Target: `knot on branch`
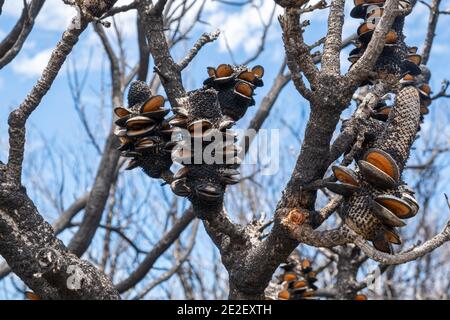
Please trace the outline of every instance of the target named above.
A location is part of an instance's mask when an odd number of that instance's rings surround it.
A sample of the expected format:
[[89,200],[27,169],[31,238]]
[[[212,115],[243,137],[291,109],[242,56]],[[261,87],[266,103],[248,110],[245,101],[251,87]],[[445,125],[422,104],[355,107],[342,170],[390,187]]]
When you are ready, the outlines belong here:
[[292,224],[298,226],[302,225],[309,216],[309,212],[304,210],[302,211],[298,209],[294,209],[290,211],[287,216],[287,223]]

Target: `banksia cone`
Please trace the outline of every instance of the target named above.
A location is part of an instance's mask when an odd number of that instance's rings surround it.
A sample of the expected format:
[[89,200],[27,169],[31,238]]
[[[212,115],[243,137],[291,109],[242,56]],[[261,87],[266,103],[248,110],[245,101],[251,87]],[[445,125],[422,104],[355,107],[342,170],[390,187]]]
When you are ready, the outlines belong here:
[[117,127],[115,133],[118,137],[120,144],[119,150],[122,152],[122,156],[131,158],[126,168],[128,171],[140,166],[151,178],[159,178],[163,172],[169,170],[172,162],[170,154],[174,145],[171,141],[172,129],[165,118],[169,111],[164,105],[165,101],[162,96],[152,96],[150,89],[146,83],[141,81],[135,81],[131,84],[128,96],[129,108],[120,107],[116,108],[114,112],[118,118],[116,122]]
[[[254,104],[253,91],[256,86],[262,86],[263,68],[259,66],[249,69],[243,66],[239,67],[223,64],[215,68],[208,68],[209,77],[204,83],[204,88],[189,92],[183,97],[177,99],[177,106],[174,110],[174,116],[169,120],[169,124],[178,129],[181,137],[172,152],[172,159],[184,166],[175,175],[171,186],[174,193],[180,196],[188,197],[194,205],[209,203],[213,205],[222,202],[226,185],[239,183],[239,172],[236,168],[240,165],[239,149],[236,145],[236,134],[229,129],[243,116],[250,105]],[[209,156],[209,160],[204,158]]]
[[[392,244],[401,244],[401,238],[396,228],[406,226],[405,220],[415,216],[419,210],[419,206],[412,192],[400,178],[419,128],[423,99],[428,99],[430,90],[426,84],[418,83],[416,79],[424,79],[427,75],[422,75],[421,58],[416,52],[417,48],[408,47],[404,41],[403,29],[404,17],[399,16],[395,20],[386,40],[386,45],[375,66],[379,80],[388,82],[396,94],[394,106],[389,106],[382,102],[374,109],[373,118],[369,120],[370,127],[362,150],[354,156],[358,166],[356,170],[340,166],[333,166],[332,170],[337,182],[326,183],[328,189],[345,197],[342,214],[345,224],[342,228],[344,234],[350,229],[372,242],[375,248],[384,252],[393,253]],[[362,18],[366,21],[358,27],[359,46],[351,52],[349,59],[355,63],[363,53],[373,33],[374,27],[384,12],[384,1],[363,0],[355,1],[355,7],[350,14],[356,18]],[[402,8],[409,5],[409,1],[403,0],[399,2]]]

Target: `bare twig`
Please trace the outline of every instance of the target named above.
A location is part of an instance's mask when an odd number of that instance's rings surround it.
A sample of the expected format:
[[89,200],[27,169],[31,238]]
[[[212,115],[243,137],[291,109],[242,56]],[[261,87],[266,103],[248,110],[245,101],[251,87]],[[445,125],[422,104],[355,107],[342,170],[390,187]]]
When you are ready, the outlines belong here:
[[380,263],[388,265],[393,265],[406,263],[417,259],[431,252],[437,248],[441,246],[450,240],[450,219],[444,228],[441,232],[425,242],[421,245],[409,251],[393,255],[381,252],[375,249],[366,242],[365,240],[355,233],[352,235],[354,238],[353,242],[367,255],[372,259]]
[[450,85],[450,81],[446,79],[444,79],[441,84],[441,86],[440,90],[437,94],[432,96],[431,99],[434,100],[441,98],[450,98],[450,93],[447,93],[447,91]]
[[429,59],[434,39],[436,35],[436,29],[439,17],[440,12],[439,11],[439,7],[442,0],[433,0],[430,6],[425,2],[420,1],[426,5],[430,8],[430,13],[428,23],[427,32],[422,52],[422,64],[427,64]]
[[188,65],[195,57],[205,44],[215,41],[218,38],[220,34],[220,30],[216,30],[215,32],[209,33],[204,33],[197,41],[187,55],[178,65],[180,69],[181,70],[185,69]]
[[189,257],[194,247],[194,246],[199,224],[199,220],[196,220],[194,224],[192,229],[190,238],[189,243],[185,251],[177,260],[171,268],[156,279],[151,282],[140,292],[132,300],[138,300],[142,299],[153,289],[157,286],[164,282],[168,280],[180,269],[183,264]]
[[268,34],[268,32],[274,18],[276,9],[276,5],[274,5],[268,22],[266,24],[264,21],[259,8],[257,10],[263,27],[262,34],[261,36],[259,45],[257,49],[254,54],[243,62],[242,64],[247,65],[256,60],[264,50],[265,48],[266,39]]
[[366,49],[363,54],[348,72],[346,77],[353,83],[357,85],[366,78],[368,73],[372,70],[383,49],[385,42],[385,37],[395,19],[399,13],[398,8],[398,0],[387,0],[384,6],[384,12],[374,31],[373,35]]
[[120,293],[122,293],[132,288],[144,278],[157,260],[178,238],[195,217],[193,210],[189,210],[176,222],[175,222],[171,230],[164,234],[158,242],[153,248],[146,256],[142,262],[127,278],[119,282],[116,287]]

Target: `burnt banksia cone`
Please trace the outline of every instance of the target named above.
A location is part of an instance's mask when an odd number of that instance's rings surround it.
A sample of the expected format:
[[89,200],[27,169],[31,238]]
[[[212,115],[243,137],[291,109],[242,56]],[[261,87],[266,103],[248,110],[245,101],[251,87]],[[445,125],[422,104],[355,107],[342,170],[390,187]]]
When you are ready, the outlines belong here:
[[177,106],[173,108],[173,116],[166,119],[169,109],[164,108],[164,98],[160,96],[153,96],[147,84],[141,81],[135,81],[131,84],[128,95],[128,108],[118,107],[114,111],[117,117],[115,133],[120,141],[119,149],[123,156],[131,158],[127,168],[129,170],[140,167],[151,177],[159,179],[165,172],[169,173],[173,162],[183,165],[173,176],[170,186],[175,194],[189,199],[195,207],[200,204],[204,207],[221,206],[226,186],[239,183],[239,173],[237,169],[240,163],[239,150],[236,144],[236,134],[229,129],[244,115],[248,106],[254,104],[253,93],[255,87],[263,85],[262,80],[264,70],[260,65],[251,69],[223,64],[216,68],[209,68],[209,76],[202,89],[192,91],[177,99]]
[[[344,233],[350,229],[372,242],[375,248],[386,253],[393,253],[392,244],[401,244],[401,238],[396,228],[406,226],[405,220],[414,217],[420,209],[413,193],[401,179],[402,172],[419,128],[420,120],[431,91],[426,83],[430,78],[421,72],[426,69],[421,64],[421,57],[416,53],[417,48],[405,45],[403,32],[404,16],[398,16],[385,39],[386,45],[377,62],[374,69],[378,75],[377,81],[385,81],[396,95],[394,105],[389,106],[382,102],[374,109],[369,128],[370,134],[366,136],[362,151],[356,154],[357,170],[341,166],[333,166],[332,170],[337,182],[330,182],[326,185],[328,189],[345,197],[345,202],[342,207],[342,217],[346,224],[342,228]],[[374,29],[384,11],[384,1],[355,0],[355,7],[351,13],[352,17],[366,19],[358,28],[358,47],[351,52],[349,59],[354,64],[365,51]],[[406,0],[402,0],[399,5],[402,9],[411,4]]]
[[239,173],[237,169],[240,163],[239,150],[236,144],[236,134],[229,129],[245,114],[248,107],[254,104],[253,92],[256,87],[262,85],[263,68],[259,66],[249,69],[244,66],[237,67],[226,64],[222,64],[215,68],[208,68],[209,79],[205,80],[203,89],[191,91],[177,100],[177,107],[173,109],[174,115],[169,121],[170,125],[178,128],[184,134],[172,152],[172,159],[183,166],[175,175],[171,187],[174,193],[180,196],[188,197],[194,205],[201,204],[219,205],[222,203],[226,185],[239,183]]
[[[174,110],[176,114],[170,123],[185,129],[186,137],[179,142],[172,152],[173,160],[184,166],[175,175],[175,180],[171,185],[173,192],[181,196],[187,196],[192,202],[201,201],[213,203],[221,203],[226,185],[236,183],[240,180],[236,177],[240,174],[235,169],[239,162],[237,155],[237,148],[233,131],[227,130],[232,124],[222,125],[230,122],[222,114],[218,100],[216,91],[212,89],[200,89],[189,93],[177,101],[179,107]],[[179,120],[182,115],[185,121],[181,124]],[[206,153],[207,149],[211,151]]]
[[169,109],[164,108],[165,99],[161,96],[153,96],[147,84],[141,81],[135,81],[131,84],[128,96],[129,108],[120,107],[116,108],[114,112],[118,118],[116,122],[117,127],[115,133],[121,143],[119,149],[123,156],[131,158],[126,169],[131,170],[138,167],[142,168],[146,174],[153,178],[159,178],[164,171],[168,171],[172,163],[170,154],[174,145],[171,141],[171,137],[172,131],[165,117],[169,113]]
[[255,88],[263,85],[262,78],[264,74],[264,68],[258,65],[250,69],[245,66],[232,66],[228,64],[221,64],[216,68],[208,67],[208,73],[209,77],[204,83],[207,88],[213,88],[218,90],[218,97],[223,114],[234,121],[237,121],[245,115],[247,108],[254,105],[255,103],[253,96]]
[[317,281],[316,272],[312,268],[310,260],[306,259],[300,260],[295,257],[289,257],[287,262],[281,265],[282,273],[277,277],[277,281],[281,288],[278,292],[278,300],[301,300],[311,298],[315,296],[315,292],[318,288],[315,284]]

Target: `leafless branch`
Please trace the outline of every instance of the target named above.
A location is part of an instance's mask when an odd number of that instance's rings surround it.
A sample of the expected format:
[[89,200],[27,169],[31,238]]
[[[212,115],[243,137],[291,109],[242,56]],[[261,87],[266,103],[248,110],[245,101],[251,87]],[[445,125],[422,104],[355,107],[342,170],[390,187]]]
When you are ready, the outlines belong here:
[[181,70],[185,69],[188,65],[195,57],[201,49],[206,44],[214,41],[218,38],[220,34],[220,30],[216,30],[215,32],[209,33],[204,33],[197,41],[187,55],[178,65],[180,69]]
[[247,59],[241,64],[246,65],[247,65],[256,60],[264,50],[265,48],[266,39],[268,34],[269,29],[272,24],[274,16],[275,16],[276,5],[274,5],[268,22],[266,24],[264,21],[259,8],[257,8],[259,17],[261,21],[263,27],[259,45],[257,49],[253,55]]
[[127,278],[119,282],[116,286],[117,290],[122,293],[132,288],[143,279],[159,257],[177,240],[181,233],[191,222],[195,217],[193,210],[188,210],[173,226],[171,230],[164,234],[152,250],[151,249],[142,262]]
[[385,37],[395,19],[399,13],[398,9],[398,0],[387,0],[384,6],[384,12],[374,31],[373,35],[364,53],[347,73],[347,77],[354,83],[359,84],[373,68],[377,60],[383,49],[385,42]]
[[439,7],[442,0],[432,0],[431,6],[427,2],[419,1],[425,4],[430,8],[430,13],[428,23],[427,32],[422,52],[422,63],[425,64],[428,62],[433,43],[434,38],[436,34],[436,29],[439,17],[440,12],[439,11]]
[[353,234],[354,239],[353,242],[367,255],[372,259],[380,263],[387,265],[393,265],[406,263],[417,259],[431,252],[437,248],[443,245],[450,240],[450,219],[444,228],[441,232],[425,242],[421,245],[409,251],[392,255],[378,251],[372,247],[363,239],[359,235]]
[[342,44],[342,31],[344,20],[344,12],[345,0],[332,0],[331,7],[329,14],[328,21],[328,29],[326,39],[324,45],[322,60],[322,71],[338,74],[340,73],[340,52]]
[[[0,44],[0,70],[15,58],[22,48],[27,38],[34,26],[34,22],[42,7],[45,1],[46,0],[34,0],[29,4],[24,0],[24,8],[22,14],[20,18],[14,27],[11,31]],[[1,5],[0,10],[1,12]]]
[[189,257],[194,247],[194,246],[199,224],[199,220],[196,220],[193,226],[193,230],[191,232],[189,243],[186,248],[184,253],[180,256],[171,268],[156,279],[150,283],[140,292],[132,300],[138,300],[142,299],[152,290],[157,286],[171,278],[180,268],[183,264]]

